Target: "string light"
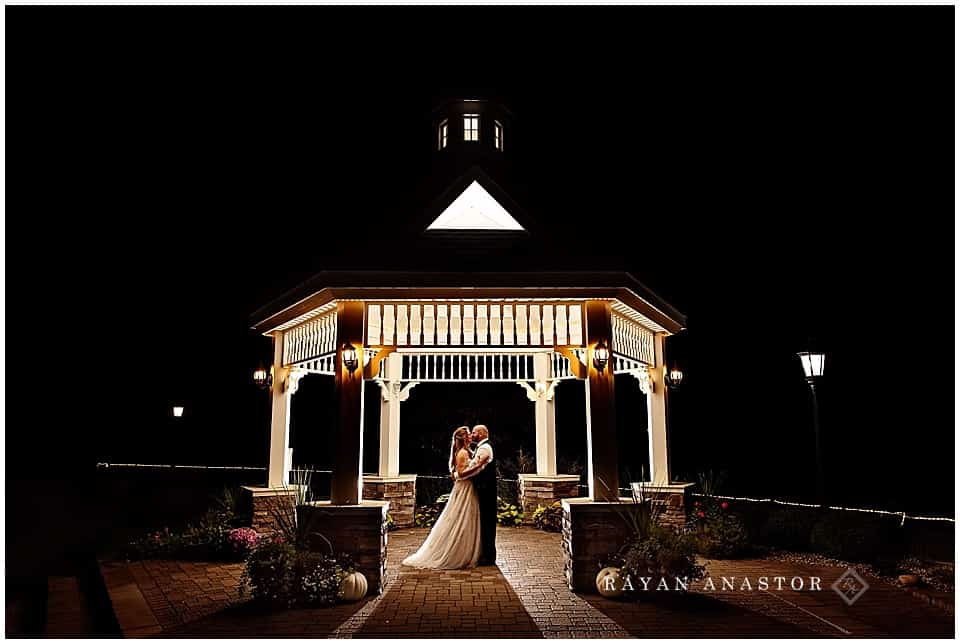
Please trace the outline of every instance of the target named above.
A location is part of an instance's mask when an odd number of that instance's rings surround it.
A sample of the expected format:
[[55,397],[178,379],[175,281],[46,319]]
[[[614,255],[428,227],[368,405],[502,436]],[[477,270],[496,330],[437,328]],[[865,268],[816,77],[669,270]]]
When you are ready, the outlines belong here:
[[[97,462],[97,468],[124,467],[141,468],[190,469],[231,470],[257,470],[262,471],[266,469],[262,467],[238,466],[175,465],[113,463]],[[908,515],[904,512],[862,508],[855,508],[840,506],[824,506],[831,510],[867,513],[901,517],[901,527],[906,520],[955,522],[955,518]],[[691,493],[691,496],[705,498],[762,503],[770,503],[794,507],[819,508],[819,505],[768,498],[741,497],[725,495],[710,495],[699,493]],[[449,476],[417,475],[421,479],[449,480]],[[316,473],[323,473],[332,474],[331,470],[310,470]],[[631,493],[631,488],[620,488],[620,492]],[[517,481],[504,479],[503,481],[508,483]]]

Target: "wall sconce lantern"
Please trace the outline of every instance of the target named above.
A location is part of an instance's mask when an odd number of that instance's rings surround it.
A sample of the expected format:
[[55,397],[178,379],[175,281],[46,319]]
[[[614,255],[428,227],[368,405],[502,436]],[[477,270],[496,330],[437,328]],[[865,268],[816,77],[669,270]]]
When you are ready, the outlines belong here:
[[666,384],[672,389],[676,389],[680,387],[683,381],[684,375],[683,373],[675,363],[674,365],[665,376]]
[[273,378],[273,367],[271,366],[269,373],[267,371],[261,363],[253,373],[253,379],[255,384],[262,389],[268,389],[272,386]]
[[607,344],[605,340],[600,340],[594,349],[593,356],[594,365],[598,371],[603,372],[610,358],[610,352]]
[[172,411],[174,418],[178,418],[182,417],[184,411],[184,407],[182,406],[173,406]]
[[341,356],[343,364],[349,372],[353,372],[358,367],[358,356],[356,348],[351,343],[344,343],[341,348]]
[[823,376],[825,363],[825,354],[818,352],[800,352],[796,355],[800,357],[805,376],[808,382],[813,386],[818,379]]

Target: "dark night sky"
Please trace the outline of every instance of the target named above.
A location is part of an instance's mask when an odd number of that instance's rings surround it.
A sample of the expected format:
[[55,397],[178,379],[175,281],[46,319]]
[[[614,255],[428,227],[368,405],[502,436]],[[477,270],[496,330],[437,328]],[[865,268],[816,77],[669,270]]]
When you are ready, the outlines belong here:
[[[37,457],[45,467],[87,467],[97,461],[261,464],[265,459],[267,400],[249,382],[250,368],[269,355],[269,343],[247,330],[249,313],[334,260],[330,257],[344,232],[360,234],[370,249],[394,239],[392,225],[414,216],[431,154],[430,107],[442,96],[500,96],[519,116],[509,153],[523,184],[517,199],[558,237],[587,254],[604,237],[633,274],[687,315],[689,328],[667,345],[687,371],[688,386],[673,398],[674,467],[682,472],[726,469],[736,490],[758,494],[810,492],[813,470],[809,397],[795,353],[813,335],[830,354],[820,403],[834,498],[919,511],[951,511],[953,506],[953,89],[953,30],[950,8],[718,8],[353,8],[7,8],[7,468],[29,474]],[[167,416],[173,399],[186,399],[194,416],[175,426]]]

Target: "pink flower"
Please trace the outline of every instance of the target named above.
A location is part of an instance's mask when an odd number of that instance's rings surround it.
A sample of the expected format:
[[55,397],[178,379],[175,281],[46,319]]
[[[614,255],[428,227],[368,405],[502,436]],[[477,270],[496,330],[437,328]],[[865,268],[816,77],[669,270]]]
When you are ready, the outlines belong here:
[[730,505],[726,502],[722,502],[721,505],[721,509],[726,510],[729,506]]
[[699,507],[700,504],[699,501],[695,501],[694,504],[695,507]]
[[699,511],[697,514],[698,517],[703,518],[705,515],[703,511]]

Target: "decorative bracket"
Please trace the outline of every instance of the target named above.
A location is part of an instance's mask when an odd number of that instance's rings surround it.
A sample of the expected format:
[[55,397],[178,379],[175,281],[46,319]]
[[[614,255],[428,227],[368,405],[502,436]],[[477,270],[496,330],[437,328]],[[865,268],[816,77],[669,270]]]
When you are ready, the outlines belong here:
[[410,381],[399,391],[398,396],[399,400],[402,402],[406,401],[409,397],[410,392],[412,388],[419,384],[419,381]]
[[538,391],[535,387],[531,387],[526,381],[517,381],[517,384],[521,386],[526,392],[528,400],[535,402],[542,396],[548,401],[553,399],[555,390],[558,380],[553,380],[548,383],[538,383],[546,386],[542,391]]
[[287,393],[288,393],[292,396],[298,391],[300,379],[309,373],[309,371],[302,368],[295,367],[289,369],[284,386]]
[[650,376],[649,370],[645,368],[630,370],[628,373],[637,379],[641,392],[647,395],[653,394],[654,390],[654,383]]
[[376,380],[381,390],[381,396],[383,401],[388,402],[392,400],[397,400],[401,402],[408,400],[412,388],[419,384],[419,381],[411,381],[404,385],[399,381],[390,381]]

